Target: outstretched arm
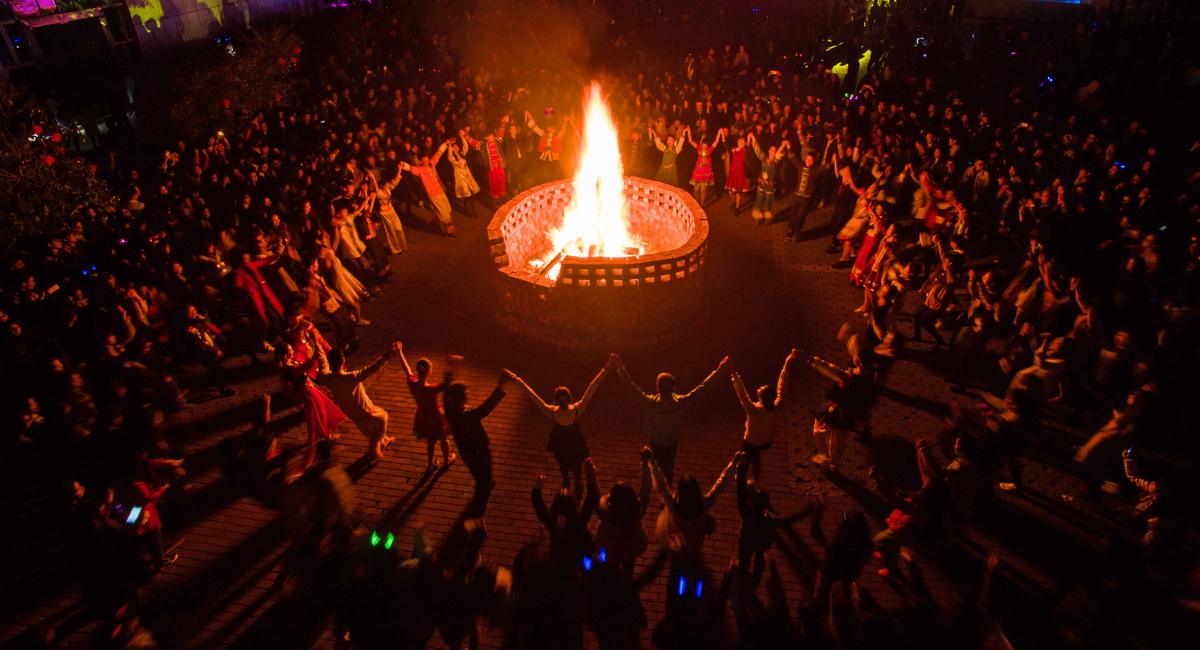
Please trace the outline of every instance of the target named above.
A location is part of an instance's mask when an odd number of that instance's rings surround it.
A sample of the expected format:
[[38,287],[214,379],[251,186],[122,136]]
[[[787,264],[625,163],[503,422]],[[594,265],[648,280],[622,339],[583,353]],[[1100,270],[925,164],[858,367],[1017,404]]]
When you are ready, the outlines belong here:
[[799,351],[794,348],[789,353],[781,369],[777,382],[775,403],[774,406],[778,409],[782,403],[785,392],[787,390],[789,373],[792,364],[799,357]]
[[588,386],[579,400],[575,403],[574,408],[576,408],[579,416],[581,416],[588,406],[598,387],[609,371],[609,367],[605,366],[600,369]]
[[599,489],[595,466],[591,458],[589,457],[584,460],[584,469],[586,476],[586,491],[584,499],[580,509],[580,518],[584,525],[590,520],[599,503]]
[[692,397],[700,392],[709,385],[712,381],[727,365],[729,360],[729,356],[725,356],[710,373],[708,376],[689,392],[677,398],[677,401],[682,402]]
[[510,370],[505,369],[504,373],[508,378],[515,382],[528,394],[535,405],[546,417],[552,417],[554,412],[554,406],[544,401],[528,383]]
[[671,491],[669,481],[664,474],[656,461],[651,457],[649,464],[653,475],[654,483],[658,490],[663,500],[666,507],[673,512],[675,512],[677,505],[674,494]]
[[525,115],[527,125],[530,129],[540,137],[544,135],[544,130],[538,127],[531,114],[526,110]]
[[687,142],[695,149],[698,148],[697,144],[693,137],[690,127],[685,130]]
[[498,405],[505,395],[503,388],[506,379],[502,376],[496,387],[486,400],[478,406],[469,411],[470,415],[481,419],[488,416],[493,409]]
[[826,377],[836,382],[841,382],[847,379],[848,373],[843,369],[825,360],[815,356],[810,357],[810,366],[816,371]]
[[[682,137],[678,137],[676,143],[675,150],[677,154],[681,152],[683,147],[685,143],[685,139]],[[690,141],[691,137],[690,126],[687,130],[687,140]]]
[[640,507],[639,518],[645,514],[650,502],[652,477],[651,476],[651,464],[653,460],[652,450],[648,448],[644,447],[642,453],[642,472],[641,481],[638,494],[640,502]]
[[777,527],[789,526],[794,523],[802,519],[817,510],[816,506],[811,502],[799,510],[790,515],[780,517],[772,515],[768,518],[772,526]]
[[651,140],[656,148],[660,151],[665,151],[666,147],[663,142],[651,128],[648,132]]
[[706,510],[712,507],[716,500],[727,485],[730,478],[734,473],[736,461],[732,459],[725,467],[707,493],[704,498]]
[[746,389],[740,373],[735,372],[731,374],[731,382],[735,391],[735,394],[746,413],[749,414],[753,407],[753,403]]
[[650,401],[652,396],[644,392],[636,383],[622,362],[618,367],[618,374],[628,391],[636,398],[644,402]]
[[446,152],[448,145],[448,141],[442,143],[435,153],[431,159],[430,166],[435,167],[439,162],[442,156]]
[[753,133],[749,133],[747,137],[749,143],[750,143],[752,150],[756,157],[765,162],[765,155]]
[[381,355],[371,364],[353,373],[358,381],[364,381],[384,367],[396,352],[394,347]]
[[396,341],[394,344],[395,349],[398,356],[404,369],[406,376],[411,377],[415,375],[406,357],[403,352],[403,347],[401,341]]

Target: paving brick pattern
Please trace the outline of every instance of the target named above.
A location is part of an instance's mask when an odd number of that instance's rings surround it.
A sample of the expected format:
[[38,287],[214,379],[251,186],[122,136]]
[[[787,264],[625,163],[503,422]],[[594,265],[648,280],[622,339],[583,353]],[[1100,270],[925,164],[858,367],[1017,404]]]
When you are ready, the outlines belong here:
[[[282,638],[276,628],[313,624],[312,648],[334,645],[326,624],[283,619],[274,608],[279,595],[270,591],[289,538],[289,524],[211,462],[222,439],[245,431],[259,394],[279,389],[274,378],[246,369],[236,397],[195,406],[176,418],[193,466],[188,514],[168,532],[168,540],[180,540],[180,559],[143,588],[149,625],[165,648],[271,645],[261,639]],[[754,226],[748,214],[733,215],[727,198],[709,208],[712,230],[707,266],[705,316],[672,342],[647,346],[635,340],[618,347],[636,379],[649,388],[658,369],[673,370],[684,387],[702,378],[721,356],[729,353],[750,384],[772,382],[789,347],[841,359],[834,334],[862,297],[843,272],[830,269],[823,236],[798,245],[783,240],[783,225]],[[488,253],[484,220],[457,217],[460,236],[456,241],[424,232],[410,233],[411,251],[396,261],[396,282],[365,310],[374,324],[364,331],[364,345],[350,363],[365,364],[396,338],[404,340],[410,359],[428,355],[438,373],[449,353],[467,356],[461,376],[478,400],[489,392],[503,366],[512,368],[545,393],[561,382],[579,391],[605,359],[606,350],[552,348],[511,336],[491,316],[494,267]],[[386,458],[356,481],[361,514],[368,522],[394,530],[403,546],[422,525],[435,543],[441,540],[470,497],[472,479],[460,462],[431,481],[421,481],[425,448],[410,435],[413,406],[397,362],[382,370],[368,387],[374,400],[391,412],[391,432],[398,437]],[[845,511],[865,508],[875,526],[881,527],[879,506],[867,489],[868,450],[859,442],[849,442],[842,475],[836,482],[809,463],[811,411],[820,403],[827,381],[803,367],[796,371],[774,448],[766,453],[762,479],[780,512],[788,512],[819,496],[826,502],[824,528],[830,533]],[[538,534],[528,494],[537,473],[557,477],[556,467],[545,447],[548,425],[515,387],[486,423],[492,436],[498,484],[487,513],[486,561],[509,566],[518,547]],[[886,382],[900,397],[881,399],[872,418],[876,434],[897,441],[893,454],[911,454],[911,440],[934,431],[949,394],[925,364],[905,361],[896,364]],[[583,423],[603,489],[616,480],[638,481],[640,412],[613,377],[601,388]],[[677,470],[711,482],[739,446],[742,418],[727,377],[721,377],[692,413],[685,429]],[[1094,517],[1058,500],[1058,494],[1077,488],[1063,472],[1032,462],[1028,468],[1041,497],[1016,501],[1048,526],[1087,540],[1086,522]],[[68,587],[52,598],[34,601],[1,620],[0,638],[8,638],[32,624],[59,625],[78,612],[78,593]],[[792,604],[800,603],[808,589],[801,577],[821,554],[803,525],[778,556]],[[1011,567],[1033,583],[1048,584],[1054,577],[1050,561],[969,526],[965,532],[975,543],[1000,553]],[[705,547],[710,569],[723,570],[735,553],[738,521],[731,490],[716,507],[717,530]],[[930,589],[948,613],[969,597],[973,577],[946,570],[939,558],[921,557]],[[651,624],[662,617],[665,580],[662,576],[642,593]],[[291,424],[283,439],[294,448],[304,440],[303,424],[292,409],[277,409],[276,421]],[[347,422],[338,454],[348,462],[363,453],[362,436]],[[887,606],[899,600],[870,566],[862,584]],[[91,625],[71,625],[66,647],[83,646]],[[498,631],[488,630],[485,647],[499,646]],[[650,529],[661,505],[652,505],[645,522]],[[808,220],[822,226],[827,217],[822,210]]]

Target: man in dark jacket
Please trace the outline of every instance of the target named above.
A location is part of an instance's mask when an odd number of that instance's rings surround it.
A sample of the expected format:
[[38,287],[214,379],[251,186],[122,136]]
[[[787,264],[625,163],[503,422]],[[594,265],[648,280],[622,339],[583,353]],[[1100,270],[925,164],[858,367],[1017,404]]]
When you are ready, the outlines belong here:
[[475,480],[475,488],[472,500],[468,507],[468,514],[473,517],[482,517],[494,485],[490,441],[481,421],[500,403],[505,394],[503,388],[507,378],[503,374],[489,397],[476,407],[466,409],[467,395],[467,386],[460,382],[455,382],[447,388],[444,398],[445,413],[460,456]]

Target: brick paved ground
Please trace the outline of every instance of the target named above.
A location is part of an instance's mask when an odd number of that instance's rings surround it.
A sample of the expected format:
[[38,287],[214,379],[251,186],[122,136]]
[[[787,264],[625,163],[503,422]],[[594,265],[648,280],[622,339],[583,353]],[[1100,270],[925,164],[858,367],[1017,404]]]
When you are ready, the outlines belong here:
[[[259,394],[278,389],[269,370],[237,369],[239,395],[193,407],[176,418],[191,469],[191,490],[182,522],[167,531],[170,540],[180,540],[180,559],[144,588],[148,623],[166,648],[332,645],[327,622],[294,618],[269,588],[278,572],[288,530],[275,511],[250,495],[237,479],[221,474],[222,441],[245,430]],[[824,236],[795,245],[782,239],[784,225],[754,227],[748,214],[733,216],[726,198],[713,207],[706,317],[674,344],[647,351],[633,342],[620,350],[637,379],[648,387],[659,368],[674,371],[684,386],[700,379],[723,354],[731,354],[749,383],[772,381],[789,347],[841,359],[834,334],[862,296],[848,285],[846,272],[829,269]],[[365,310],[373,322],[353,363],[365,363],[395,338],[403,338],[410,356],[427,355],[439,366],[451,352],[467,356],[462,376],[482,398],[502,367],[511,367],[544,392],[563,382],[579,390],[605,359],[603,350],[552,350],[508,337],[492,320],[482,219],[457,218],[461,234],[456,241],[414,231],[411,251],[397,262],[396,283]],[[884,505],[870,490],[865,472],[874,457],[911,468],[912,440],[934,432],[950,395],[919,352],[914,359],[898,361],[887,376],[888,396],[880,398],[872,421],[881,443],[875,452],[851,441],[841,477],[831,477],[810,465],[809,414],[820,401],[827,383],[808,369],[797,370],[775,447],[766,454],[763,478],[778,510],[787,513],[817,495],[826,501],[825,528],[830,533],[845,510],[864,509],[879,528]],[[1034,491],[1021,497],[1003,496],[1007,520],[969,523],[956,552],[920,556],[931,590],[948,615],[973,595],[984,552],[995,550],[1027,585],[1049,587],[1117,526],[1095,509],[1061,499],[1081,486],[1052,463],[1028,460]],[[386,459],[357,479],[358,499],[366,520],[394,531],[405,545],[420,525],[438,542],[469,499],[471,480],[462,464],[423,482],[424,449],[409,434],[413,409],[398,365],[391,365],[369,384],[372,397],[392,413],[392,432],[399,437]],[[509,566],[518,547],[538,530],[527,497],[536,472],[556,476],[554,461],[544,450],[547,427],[522,393],[513,390],[489,420],[499,482],[487,516],[486,560]],[[617,479],[637,482],[640,414],[614,379],[601,388],[583,425],[598,465],[602,489]],[[738,447],[742,415],[724,376],[689,418],[678,468],[710,482]],[[71,647],[82,645],[91,626],[79,616],[75,588],[48,582],[48,596],[33,598],[1,620],[0,638],[8,638],[31,625],[61,626]],[[778,555],[792,603],[799,603],[820,552],[803,525]],[[737,522],[733,499],[727,492],[716,509],[717,531],[706,547],[710,567],[722,570],[734,553]],[[661,617],[665,578],[661,577],[642,593],[652,623]],[[275,415],[290,428],[283,438],[294,448],[303,440],[303,427],[293,408]],[[862,584],[885,604],[900,602],[871,567]],[[347,423],[341,456],[350,461],[364,451],[361,436]],[[1034,449],[1035,458],[1063,457],[1061,448]],[[822,210],[809,221],[822,226],[827,218]],[[496,647],[499,637],[491,630],[486,645]],[[646,517],[650,527],[659,507],[656,503]]]

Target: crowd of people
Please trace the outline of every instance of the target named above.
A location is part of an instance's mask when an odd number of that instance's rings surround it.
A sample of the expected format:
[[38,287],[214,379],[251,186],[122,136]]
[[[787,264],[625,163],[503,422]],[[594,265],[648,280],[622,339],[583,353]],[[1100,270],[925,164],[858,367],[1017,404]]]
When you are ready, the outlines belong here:
[[[232,368],[277,368],[289,403],[303,409],[308,437],[302,459],[289,465],[273,430],[269,395],[243,454],[265,486],[309,485],[314,495],[304,511],[311,525],[295,547],[308,561],[371,562],[370,585],[339,583],[338,632],[360,646],[424,647],[435,627],[452,648],[477,637],[476,618],[504,616],[510,647],[579,647],[587,627],[605,648],[636,647],[644,618],[638,592],[667,565],[667,611],[652,637],[663,648],[709,647],[731,603],[742,647],[783,647],[821,638],[876,647],[933,641],[920,624],[933,608],[910,549],[944,536],[1000,490],[1021,491],[1023,452],[1045,440],[1050,419],[1101,414],[1094,433],[1066,458],[1089,485],[1082,498],[1123,502],[1135,495],[1146,557],[1169,553],[1189,526],[1188,505],[1178,497],[1187,463],[1145,462],[1142,448],[1192,455],[1181,423],[1194,422],[1200,232],[1200,144],[1149,126],[1142,115],[1112,114],[1084,78],[1084,62],[1016,31],[964,52],[1011,86],[990,94],[962,87],[962,70],[898,48],[890,59],[847,79],[804,51],[774,41],[725,45],[654,63],[622,36],[609,56],[638,62],[602,75],[620,130],[626,171],[692,190],[722,220],[749,210],[760,227],[782,229],[796,243],[820,237],[863,301],[839,334],[846,357],[831,361],[792,351],[776,384],[749,391],[736,371],[729,376],[746,416],[742,449],[706,493],[694,476],[674,476],[686,406],[728,363],[685,394],[666,373],[645,393],[614,356],[577,400],[565,387],[546,400],[510,371],[484,399],[470,400],[453,357],[441,382],[427,358],[410,363],[399,344],[369,364],[352,368],[365,304],[385,290],[409,245],[406,226],[455,237],[454,221],[483,215],[505,198],[573,169],[578,79],[555,69],[506,69],[502,52],[483,62],[466,60],[446,35],[430,35],[393,13],[371,24],[305,56],[302,68],[314,72],[300,96],[200,142],[178,142],[147,162],[112,157],[101,169],[115,193],[110,203],[82,207],[68,230],[49,237],[37,254],[9,255],[0,307],[4,328],[3,376],[14,401],[7,455],[26,489],[64,491],[84,594],[111,640],[137,635],[137,583],[176,557],[165,542],[158,504],[186,486],[187,465],[167,424],[168,414],[233,394]],[[806,364],[833,382],[811,428],[815,464],[837,473],[850,433],[871,445],[870,411],[888,368],[898,358],[936,359],[959,398],[945,430],[915,445],[922,485],[907,490],[880,468],[871,475],[895,510],[876,535],[861,514],[848,516],[826,545],[824,563],[798,621],[788,607],[769,548],[778,531],[809,515],[820,540],[820,504],[785,518],[758,484],[762,455],[771,448],[790,373]],[[387,411],[373,403],[362,383],[393,358],[402,364],[417,412],[413,432],[425,445],[430,473],[461,459],[475,481],[475,493],[455,531],[435,550],[420,537],[407,561],[393,554],[362,555],[350,484],[332,442],[347,418],[368,438],[368,461],[384,457],[393,441]],[[549,445],[563,482],[547,507],[540,478],[531,497],[547,541],[525,547],[509,569],[482,564],[483,518],[495,482],[485,421],[511,380],[527,391],[551,427]],[[646,412],[641,489],[617,481],[602,498],[580,421],[598,384],[614,372]],[[713,525],[708,509],[731,481],[742,522],[734,570],[712,578],[699,553]],[[873,555],[910,589],[902,625],[853,584]],[[1045,54],[1054,67],[1022,71],[998,54],[1010,44]],[[663,551],[638,565],[651,543],[642,523],[654,493],[663,504],[656,529]],[[756,596],[766,574],[768,599]]]

